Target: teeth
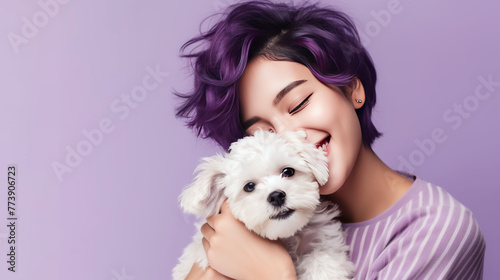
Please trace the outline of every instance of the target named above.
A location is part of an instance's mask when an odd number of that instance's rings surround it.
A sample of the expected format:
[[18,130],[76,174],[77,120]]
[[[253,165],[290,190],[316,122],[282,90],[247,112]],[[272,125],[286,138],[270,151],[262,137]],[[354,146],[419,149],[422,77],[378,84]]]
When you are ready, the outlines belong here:
[[325,150],[328,144],[329,143],[324,143],[323,145],[318,148],[321,149],[323,152]]

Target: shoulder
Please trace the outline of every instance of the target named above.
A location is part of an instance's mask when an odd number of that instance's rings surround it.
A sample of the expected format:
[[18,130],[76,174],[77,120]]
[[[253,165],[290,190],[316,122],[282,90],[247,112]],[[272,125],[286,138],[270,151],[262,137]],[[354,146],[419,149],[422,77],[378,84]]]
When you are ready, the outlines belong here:
[[357,273],[362,277],[369,279],[423,279],[428,276],[432,279],[452,279],[460,275],[468,275],[481,278],[485,246],[484,238],[472,212],[444,189],[415,176],[414,183],[403,197],[387,211],[372,220],[346,226],[347,239],[353,259],[357,264]]
[[446,249],[445,244],[451,244],[458,245],[461,243],[484,243],[484,239],[478,224],[472,212],[444,189],[438,186],[417,177],[411,195],[405,204],[401,206],[400,215],[395,216],[392,223],[397,230],[394,234],[394,238],[407,236],[415,238],[423,243],[435,244],[437,241],[440,245],[434,245],[440,249]]
[[465,206],[457,200],[448,192],[443,188],[427,181],[419,177],[415,176],[414,182],[407,192],[388,212],[386,216],[392,216],[392,223],[401,223],[406,229],[409,225],[416,224],[420,224],[424,223],[429,225],[436,224],[436,226],[455,225],[460,225],[466,223],[477,223],[471,211]]
[[[477,275],[482,272],[482,262],[484,258],[485,241],[478,224],[472,212],[444,189],[417,177],[412,199],[406,204],[402,215],[393,222],[396,229],[385,246],[391,254],[386,256],[388,262],[395,261],[411,263],[406,272],[410,278],[417,278],[427,276],[450,279],[458,275]],[[398,257],[406,255],[406,259]]]
[[367,221],[351,224],[344,224],[344,228],[347,229],[348,233],[353,233],[355,229],[359,230],[369,228],[374,228],[378,223],[391,231],[395,235],[399,235],[405,232],[412,233],[420,229],[429,229],[429,227],[458,226],[465,223],[475,223],[475,219],[471,211],[457,200],[443,188],[415,176],[414,182],[405,194],[393,205],[383,213],[376,217]]
[[[465,235],[469,232],[480,231],[476,220],[472,212],[464,205],[457,200],[449,193],[445,189],[417,177],[416,182],[418,189],[411,201],[413,205],[407,209],[406,213],[407,217],[406,223],[420,225],[420,228],[430,230],[434,233],[434,229],[442,229],[443,235],[451,235],[447,237],[453,237]],[[419,227],[412,229],[418,231]]]

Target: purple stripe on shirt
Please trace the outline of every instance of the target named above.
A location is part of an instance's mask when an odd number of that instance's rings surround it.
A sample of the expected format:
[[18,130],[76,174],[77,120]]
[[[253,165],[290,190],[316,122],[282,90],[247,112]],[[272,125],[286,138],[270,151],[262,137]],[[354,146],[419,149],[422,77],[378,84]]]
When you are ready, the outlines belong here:
[[383,213],[372,219],[360,223],[342,224],[346,234],[346,242],[350,249],[350,258],[356,266],[356,279],[482,279],[485,245],[484,238],[476,221],[469,209],[453,198],[450,194],[440,187],[427,182],[415,176],[414,183],[401,199]]

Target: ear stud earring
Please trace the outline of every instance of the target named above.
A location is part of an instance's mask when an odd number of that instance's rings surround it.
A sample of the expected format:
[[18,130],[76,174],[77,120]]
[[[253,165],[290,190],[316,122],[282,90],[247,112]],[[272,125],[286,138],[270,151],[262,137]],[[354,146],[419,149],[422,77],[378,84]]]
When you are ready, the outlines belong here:
[[356,99],[357,104],[358,103],[362,103],[362,100],[360,99]]

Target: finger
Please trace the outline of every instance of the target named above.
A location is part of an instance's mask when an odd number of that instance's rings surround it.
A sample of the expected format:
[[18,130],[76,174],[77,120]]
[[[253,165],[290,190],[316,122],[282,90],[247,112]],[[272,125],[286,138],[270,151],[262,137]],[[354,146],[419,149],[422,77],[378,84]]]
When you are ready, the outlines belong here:
[[215,220],[217,215],[213,215],[206,218],[206,220],[208,225],[213,229],[216,227],[214,226]]
[[220,210],[220,214],[225,213],[231,210],[229,210],[229,205],[227,199],[225,199],[222,204]]
[[215,230],[207,223],[206,223],[201,226],[200,230],[202,234],[207,240],[208,241],[210,241],[212,237],[215,233]]
[[210,245],[208,241],[207,242],[206,238],[202,238],[202,244],[206,255],[208,255],[208,250],[210,249]]

